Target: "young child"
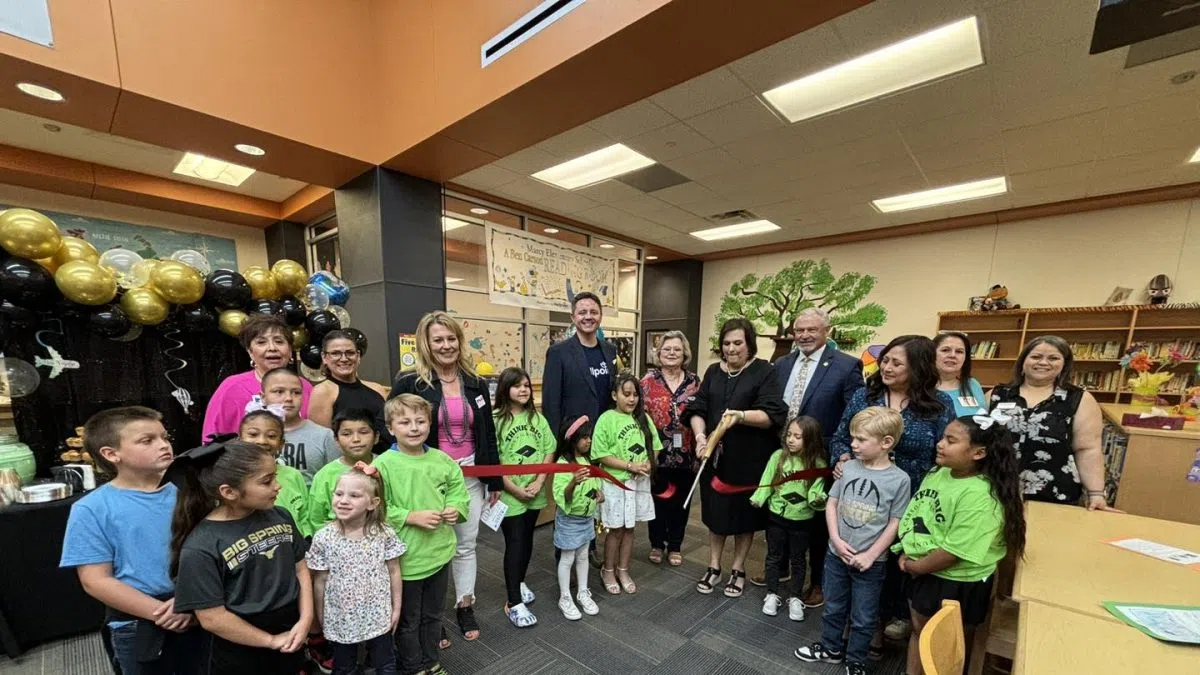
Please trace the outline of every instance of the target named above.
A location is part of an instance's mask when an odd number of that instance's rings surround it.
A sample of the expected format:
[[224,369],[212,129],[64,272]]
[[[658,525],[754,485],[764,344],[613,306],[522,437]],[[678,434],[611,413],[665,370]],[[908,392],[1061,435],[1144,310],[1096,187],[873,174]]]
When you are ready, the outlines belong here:
[[[846,663],[846,675],[867,675],[866,665],[878,618],[879,601],[885,574],[886,553],[895,536],[910,495],[909,479],[906,473],[891,462],[889,454],[903,432],[903,420],[898,412],[889,408],[876,406],[863,409],[850,422],[851,445],[854,459],[845,463],[841,477],[835,481],[829,492],[826,513],[832,555],[825,556],[823,631],[821,641],[795,649],[795,657],[807,662]],[[843,642],[848,618],[849,622],[849,641]]]
[[336,520],[316,532],[306,562],[314,576],[314,598],[316,613],[333,648],[333,675],[352,675],[357,672],[358,646],[364,644],[376,675],[394,675],[396,671],[393,631],[399,620],[402,594],[400,557],[406,549],[392,528],[385,523],[386,503],[381,499],[384,489],[377,468],[360,461],[337,479],[333,497]]
[[189,450],[178,457],[172,471],[182,484],[172,523],[172,570],[177,580],[176,609],[194,611],[202,627],[214,636],[205,665],[207,673],[297,673],[304,664],[302,649],[313,617],[311,579],[304,561],[306,544],[286,509],[274,505],[280,488],[276,479],[277,465],[271,452],[258,445],[233,439]]
[[[503,566],[507,593],[506,614],[515,627],[522,628],[536,624],[537,618],[527,607],[536,597],[524,581],[532,554],[534,531],[539,513],[546,504],[544,486],[546,474],[503,476],[504,491],[499,498],[509,507],[501,526],[505,541],[505,550]],[[555,450],[555,439],[547,421],[537,410],[532,400],[532,387],[529,375],[521,368],[511,367],[501,371],[493,409],[501,464],[516,465],[546,463]]]
[[340,459],[327,464],[314,475],[308,501],[307,514],[311,531],[315,532],[336,517],[332,497],[337,480],[352,467],[358,463],[371,464],[374,458],[373,449],[379,438],[373,413],[363,409],[347,409],[334,417],[332,430],[341,452]]
[[276,368],[264,374],[262,381],[262,397],[264,408],[281,411],[285,430],[283,449],[280,457],[281,463],[298,470],[303,476],[307,487],[311,485],[314,475],[318,470],[341,456],[331,430],[301,417],[301,410],[304,390],[300,376],[286,368]]
[[[592,441],[592,426],[586,415],[565,421],[556,455],[557,463],[583,466],[572,473],[554,473],[552,489],[556,505],[554,543],[561,552],[557,568],[560,595],[559,608],[568,620],[579,620],[582,616],[581,612],[594,616],[600,612],[588,588],[589,544],[595,537],[595,512],[599,503],[604,501],[601,479],[588,477]],[[570,592],[570,574],[573,567],[576,577],[578,607],[572,599]]]
[[783,447],[772,455],[762,475],[759,488],[751,495],[750,502],[757,507],[767,506],[769,510],[767,530],[766,579],[767,593],[762,609],[763,614],[775,617],[782,602],[780,594],[780,567],[786,551],[790,556],[790,568],[793,572],[788,607],[789,619],[803,622],[805,615],[801,595],[804,584],[805,562],[811,520],[824,508],[826,497],[823,479],[787,481],[774,487],[765,487],[795,472],[827,466],[820,424],[813,417],[801,416],[790,421],[783,434]]
[[[280,489],[276,499],[276,505],[283,507],[289,512],[303,537],[311,537],[314,531],[309,525],[307,511],[308,491],[302,474],[297,470],[287,465],[279,464],[276,476]],[[273,413],[265,410],[249,412],[242,420],[239,429],[239,440],[256,444],[270,451],[277,460],[283,446],[284,428],[282,420]]]
[[662,442],[645,408],[639,380],[630,371],[623,371],[616,377],[612,393],[616,408],[605,411],[596,423],[591,454],[593,461],[606,467],[615,478],[623,482],[630,490],[624,490],[606,481],[603,486],[605,499],[601,512],[603,524],[609,529],[605,543],[605,565],[600,576],[609,594],[635,593],[637,588],[629,573],[633,543],[633,528],[637,522],[654,520],[655,514],[651,490],[651,477],[657,452],[662,451]]
[[[158,411],[136,406],[104,410],[88,418],[84,429],[85,446],[101,471],[116,476],[72,505],[67,523],[60,566],[75,568],[84,591],[107,607],[106,621],[111,634],[115,665],[126,675],[145,673],[199,673],[204,671],[194,654],[203,647],[203,631],[196,629],[193,614],[175,608],[175,585],[169,573],[171,519],[178,492],[174,484],[159,485],[172,460],[172,448]],[[138,650],[138,636],[152,636],[160,652],[157,658],[148,660]]]
[[455,553],[456,543],[454,524],[468,516],[469,500],[462,471],[457,462],[441,451],[426,445],[430,427],[431,405],[416,394],[400,394],[385,403],[385,418],[397,444],[374,460],[384,485],[388,508],[387,521],[399,535],[407,551],[402,569],[403,595],[401,614],[396,640],[402,672],[408,675],[421,672],[438,675],[446,672],[438,658],[441,623],[449,574],[448,564]]
[[910,575],[909,594],[913,628],[908,647],[907,672],[911,675],[923,674],[918,648],[920,631],[946,598],[961,604],[965,641],[969,648],[975,627],[984,621],[989,608],[993,578],[998,562],[1010,552],[1022,556],[1025,542],[1025,524],[1018,464],[1004,414],[995,412],[990,415],[963,416],[948,425],[937,447],[936,468],[924,478],[899,524],[899,541],[891,549],[900,554],[899,568]]

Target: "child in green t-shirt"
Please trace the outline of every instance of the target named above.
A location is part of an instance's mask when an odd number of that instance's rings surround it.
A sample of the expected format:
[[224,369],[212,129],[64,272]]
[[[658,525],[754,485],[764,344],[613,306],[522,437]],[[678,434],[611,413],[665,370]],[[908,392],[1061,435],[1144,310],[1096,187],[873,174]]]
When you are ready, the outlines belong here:
[[624,483],[625,489],[606,481],[603,486],[605,498],[601,512],[602,523],[609,529],[605,542],[605,564],[600,577],[609,594],[635,593],[637,588],[629,573],[632,554],[634,526],[638,522],[654,520],[655,514],[651,490],[651,475],[655,467],[656,456],[663,446],[657,430],[646,411],[639,380],[630,371],[622,371],[615,379],[612,394],[616,406],[601,415],[595,427],[591,454],[593,461],[607,468],[613,476]]
[[787,481],[771,487],[775,483],[796,472],[827,466],[821,426],[813,417],[802,416],[791,419],[783,433],[783,447],[772,455],[762,475],[760,486],[749,498],[754,507],[768,507],[766,570],[767,593],[762,608],[763,615],[776,616],[782,601],[780,594],[780,570],[785,554],[790,556],[790,568],[793,572],[788,607],[789,619],[802,622],[805,617],[802,595],[806,565],[804,559],[812,520],[819,510],[825,509],[826,493],[823,478]]
[[946,598],[960,602],[966,645],[971,645],[974,628],[985,620],[990,604],[993,575],[999,562],[1008,554],[1022,556],[1025,540],[1025,524],[1017,458],[1010,435],[1005,426],[1008,417],[998,410],[988,415],[963,416],[947,425],[936,451],[936,468],[927,474],[907,508],[898,528],[899,540],[892,549],[900,553],[899,568],[912,577],[909,590],[913,629],[908,648],[907,673],[919,675],[923,672],[918,647],[920,631]]
[[[546,474],[524,474],[502,477],[504,490],[500,498],[508,508],[501,525],[505,543],[503,566],[507,593],[506,614],[515,627],[522,628],[536,624],[537,618],[526,606],[534,601],[535,595],[524,582],[533,549],[534,531],[539,514],[546,504],[544,487]],[[546,420],[537,410],[532,398],[532,387],[529,375],[520,367],[509,367],[500,374],[493,409],[501,465],[541,464],[548,461],[555,449],[555,438]]]
[[[280,487],[274,503],[284,508],[289,512],[303,537],[311,537],[313,531],[309,526],[307,511],[308,492],[303,476],[298,470],[283,464],[279,464],[276,473],[276,479]],[[239,426],[239,440],[256,444],[271,451],[274,457],[278,458],[284,443],[284,422],[272,412],[265,410],[256,410],[245,415]]]
[[307,511],[310,530],[314,533],[336,518],[332,508],[332,495],[338,479],[359,461],[370,465],[374,458],[372,453],[374,445],[378,442],[379,433],[375,426],[375,414],[363,409],[349,409],[338,413],[333,420],[332,431],[342,454],[341,459],[325,464],[314,476],[310,490]]
[[[554,544],[561,552],[557,570],[560,593],[559,607],[567,620],[579,620],[584,613],[590,616],[600,613],[588,587],[588,547],[595,537],[595,514],[598,504],[605,502],[600,479],[589,476],[593,426],[586,415],[575,418],[564,420],[556,457],[556,463],[575,465],[575,472],[554,474],[552,491],[557,507],[555,517]],[[573,568],[576,576],[578,606],[570,594],[570,577]]]

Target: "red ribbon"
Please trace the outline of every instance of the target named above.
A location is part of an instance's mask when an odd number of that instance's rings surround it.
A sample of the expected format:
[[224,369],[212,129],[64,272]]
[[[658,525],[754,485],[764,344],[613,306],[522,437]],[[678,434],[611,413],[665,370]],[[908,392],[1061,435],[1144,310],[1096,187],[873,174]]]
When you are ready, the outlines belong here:
[[601,467],[593,465],[585,465],[574,463],[540,463],[542,464],[504,465],[475,465],[461,466],[464,476],[478,478],[523,475],[570,473],[586,468],[589,472],[589,476],[604,479],[625,490],[631,490],[619,480]]
[[773,488],[788,482],[799,480],[807,480],[826,477],[832,475],[832,470],[827,468],[814,468],[791,473],[766,485],[735,485],[726,483],[714,475],[711,482],[712,488],[718,493],[724,495],[733,495],[753,492],[761,488]]

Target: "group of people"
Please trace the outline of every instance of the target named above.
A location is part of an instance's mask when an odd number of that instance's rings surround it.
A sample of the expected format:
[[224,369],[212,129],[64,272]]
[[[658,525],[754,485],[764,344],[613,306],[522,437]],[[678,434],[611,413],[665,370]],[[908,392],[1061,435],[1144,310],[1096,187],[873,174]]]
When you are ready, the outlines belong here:
[[[1072,357],[1065,341],[1049,336],[1034,339],[1020,353],[1012,381],[985,394],[970,374],[970,338],[960,333],[895,338],[883,349],[877,371],[864,381],[861,362],[829,341],[830,317],[820,309],[803,310],[792,325],[796,349],[773,365],[757,358],[756,328],[746,319],[732,319],[720,328],[720,360],[697,377],[687,337],[675,330],[661,337],[644,378],[618,369],[615,348],[601,337],[602,309],[598,297],[584,291],[572,298],[573,335],[547,350],[539,412],[530,375],[517,366],[502,371],[493,396],[466,354],[462,327],[446,312],[431,312],[417,325],[415,370],[397,375],[390,390],[357,376],[362,346],[336,330],[322,340],[324,381],[315,387],[288,368],[293,356],[287,326],[270,316],[251,319],[241,335],[253,369],[222,381],[205,412],[203,446],[175,455],[158,412],[137,406],[99,412],[85,424],[85,445],[112,480],[73,505],[60,564],[76,568],[85,591],[109,607],[104,632],[120,673],[301,673],[307,657],[336,673],[355,673],[364,656],[377,673],[443,674],[438,652],[451,644],[441,618],[452,580],[458,630],[468,642],[481,634],[474,612],[479,527],[485,509],[503,509],[505,614],[516,628],[534,627],[536,594],[526,582],[539,515],[553,498],[559,610],[570,621],[600,612],[588,584],[590,559],[608,595],[637,593],[631,565],[636,523],[648,522],[649,563],[681,566],[690,488],[697,483],[710,560],[695,590],[740,598],[748,582],[767,586],[762,613],[804,621],[805,610],[824,605],[822,641],[795,650],[800,660],[842,663],[855,675],[882,652],[884,636],[910,639],[908,673],[920,673],[916,636],[943,599],[960,600],[968,629],[986,617],[997,565],[1023,548],[1022,496],[1105,509],[1098,406],[1090,394],[1068,384]],[[767,550],[764,574],[747,579],[746,562],[756,532],[766,531]],[[726,542],[734,537],[728,578],[722,572]],[[597,522],[608,532],[597,547]]]

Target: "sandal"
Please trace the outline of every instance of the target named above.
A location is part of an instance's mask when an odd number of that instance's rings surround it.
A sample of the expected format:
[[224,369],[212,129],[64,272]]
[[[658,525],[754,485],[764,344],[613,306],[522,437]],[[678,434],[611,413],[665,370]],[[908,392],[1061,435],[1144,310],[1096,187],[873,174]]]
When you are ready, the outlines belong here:
[[742,570],[733,569],[729,579],[723,590],[725,597],[736,598],[740,597],[744,594],[745,572]]
[[528,609],[523,602],[513,606],[505,605],[504,610],[511,623],[518,628],[524,628],[534,626],[537,622],[537,617]]
[[662,549],[652,548],[649,553],[648,558],[649,561],[654,564],[661,564],[663,560],[663,553]]
[[[621,590],[620,586],[616,580],[615,574],[615,570],[611,568],[603,568],[601,571],[601,580],[607,592],[612,595],[616,595],[620,594]],[[607,581],[610,577],[612,581]],[[606,579],[605,575],[609,575]]]
[[457,620],[460,630],[467,641],[471,641],[475,640],[479,637],[480,627],[475,618],[473,609],[473,605],[456,607]]
[[448,649],[453,645],[447,633],[445,626],[443,625],[441,629],[441,636],[439,642],[439,649],[442,650]]
[[677,567],[683,565],[683,559],[680,552],[671,552],[668,556],[668,562],[670,566]]
[[629,574],[629,568],[616,568],[619,576],[621,572],[627,580],[622,582],[621,583],[623,591],[628,594],[633,594],[637,592],[637,587]]
[[697,592],[704,594],[711,594],[715,590],[715,586],[721,577],[721,570],[718,568],[709,567],[696,585]]

